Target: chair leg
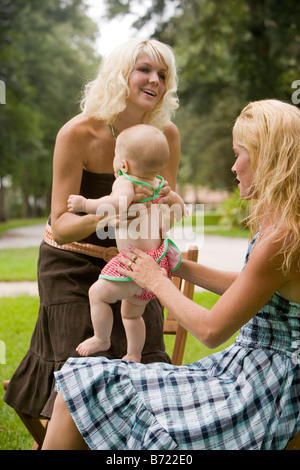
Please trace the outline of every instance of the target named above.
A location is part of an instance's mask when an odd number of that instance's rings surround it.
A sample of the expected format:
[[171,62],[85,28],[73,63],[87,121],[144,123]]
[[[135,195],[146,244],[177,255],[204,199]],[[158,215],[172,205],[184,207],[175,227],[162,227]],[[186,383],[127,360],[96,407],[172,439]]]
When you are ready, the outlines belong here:
[[[33,445],[32,450],[40,450],[42,446],[45,436],[48,423],[49,420],[45,419],[40,419],[36,417],[33,417],[25,413],[15,410],[16,412],[35,441]],[[3,385],[5,390],[6,390],[10,381],[5,381]]]
[[40,450],[42,446],[46,433],[48,423],[47,419],[40,420],[39,418],[31,416],[15,410],[27,429],[30,433],[35,441],[33,445],[32,450]]
[[187,330],[186,330],[180,325],[178,325],[175,340],[173,352],[172,357],[172,364],[175,365],[180,365],[182,364],[185,348],[187,337]]
[[290,441],[289,442],[285,448],[285,450],[300,450],[300,430],[297,435]]

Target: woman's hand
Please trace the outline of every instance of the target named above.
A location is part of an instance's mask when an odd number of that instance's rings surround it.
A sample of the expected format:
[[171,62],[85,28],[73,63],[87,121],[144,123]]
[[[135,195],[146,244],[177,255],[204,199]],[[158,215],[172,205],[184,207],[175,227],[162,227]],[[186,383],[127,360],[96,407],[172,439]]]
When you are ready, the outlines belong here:
[[[149,188],[147,186],[137,185],[138,184],[134,185],[134,189],[135,195],[134,193],[133,203],[137,203],[140,201],[142,201],[147,198],[153,196],[153,191]],[[147,203],[142,202],[145,204]],[[149,204],[147,204],[147,205],[151,205]]]
[[159,201],[160,204],[166,204],[170,206],[173,204],[173,196],[172,198],[173,192],[167,181],[164,181],[164,184],[160,191],[159,195],[162,196],[160,200]]
[[155,285],[162,276],[165,278],[167,275],[166,271],[157,264],[150,256],[146,254],[142,251],[134,247],[131,248],[126,251],[121,251],[118,257],[119,262],[127,268],[118,268],[118,272],[123,275],[128,276],[134,281],[142,287],[152,292]]
[[[143,200],[152,196],[153,196],[153,192],[150,187],[139,185],[134,185],[135,195],[133,201],[135,203]],[[164,180],[164,184],[159,193],[162,197],[159,202],[160,203],[171,205],[172,203],[172,199],[171,195],[172,193],[171,188],[166,180],[165,182]],[[144,204],[150,207],[152,202],[144,203]]]

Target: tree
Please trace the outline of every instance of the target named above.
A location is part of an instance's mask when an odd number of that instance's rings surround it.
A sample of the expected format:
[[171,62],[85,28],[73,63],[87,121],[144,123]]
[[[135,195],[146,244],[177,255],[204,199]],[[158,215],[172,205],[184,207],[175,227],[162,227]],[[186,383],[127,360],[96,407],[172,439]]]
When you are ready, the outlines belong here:
[[[9,174],[12,178],[14,188],[19,188],[23,198],[24,216],[36,216],[36,204],[29,204],[29,198],[35,201],[42,198],[50,200],[52,172],[52,156],[56,133],[63,123],[78,112],[78,100],[83,82],[93,74],[99,60],[94,50],[94,36],[97,30],[96,26],[85,14],[82,0],[2,0],[0,7],[1,46],[0,57],[2,68],[0,77],[6,84],[6,104],[0,107],[0,152],[1,156],[0,179]],[[0,215],[0,220],[4,218],[3,211]]]
[[[230,169],[232,164],[231,135],[232,123],[247,101],[268,98],[274,98],[291,101],[293,81],[299,79],[300,67],[298,59],[300,50],[300,37],[298,28],[300,21],[300,4],[298,0],[289,0],[283,4],[275,0],[227,0],[223,2],[216,0],[153,0],[142,16],[136,21],[135,26],[140,29],[151,20],[156,23],[155,37],[167,43],[173,47],[179,69],[179,87],[180,107],[176,115],[176,121],[180,130],[182,142],[182,156],[178,182],[188,181],[195,184],[203,184],[214,187],[231,187],[233,179]],[[125,2],[117,0],[106,0],[111,15],[129,13],[136,10],[137,0],[129,0]],[[166,15],[172,5],[174,14],[166,19]]]

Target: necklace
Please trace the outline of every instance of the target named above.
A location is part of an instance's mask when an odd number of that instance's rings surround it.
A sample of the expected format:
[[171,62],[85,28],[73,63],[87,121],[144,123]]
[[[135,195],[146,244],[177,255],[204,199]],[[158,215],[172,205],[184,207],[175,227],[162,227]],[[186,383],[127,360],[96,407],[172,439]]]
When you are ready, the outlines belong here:
[[109,127],[112,135],[115,140],[116,140],[117,136],[114,128],[112,123],[109,123]]

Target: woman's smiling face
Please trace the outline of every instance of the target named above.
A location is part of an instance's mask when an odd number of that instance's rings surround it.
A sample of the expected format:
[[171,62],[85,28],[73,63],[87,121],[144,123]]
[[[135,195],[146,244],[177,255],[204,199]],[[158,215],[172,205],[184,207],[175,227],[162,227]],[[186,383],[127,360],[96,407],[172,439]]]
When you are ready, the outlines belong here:
[[145,112],[154,109],[164,95],[166,88],[165,83],[165,79],[167,72],[167,67],[164,61],[154,62],[147,54],[140,54],[137,58],[133,69],[129,77],[128,86],[129,84],[130,92],[129,103],[137,105],[143,108]]

